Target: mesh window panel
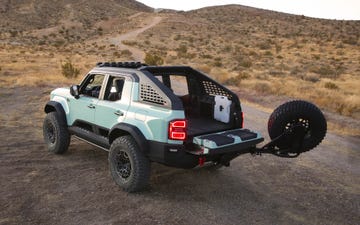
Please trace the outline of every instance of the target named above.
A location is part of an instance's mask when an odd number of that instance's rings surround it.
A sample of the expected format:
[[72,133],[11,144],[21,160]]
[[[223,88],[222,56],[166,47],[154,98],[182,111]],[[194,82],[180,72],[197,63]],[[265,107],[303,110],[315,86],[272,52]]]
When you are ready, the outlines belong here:
[[140,98],[142,101],[149,102],[161,105],[166,105],[166,102],[162,96],[155,90],[149,85],[143,84],[141,84],[140,89]]
[[202,84],[205,91],[208,95],[216,95],[227,96],[231,101],[232,97],[227,91],[226,91],[212,82],[210,81],[202,81]]

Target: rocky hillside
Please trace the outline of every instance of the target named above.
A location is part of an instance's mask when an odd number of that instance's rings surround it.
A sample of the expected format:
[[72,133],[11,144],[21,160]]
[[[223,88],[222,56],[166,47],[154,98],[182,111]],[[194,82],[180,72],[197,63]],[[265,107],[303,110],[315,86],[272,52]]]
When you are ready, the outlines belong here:
[[289,96],[296,98],[304,98],[344,115],[350,115],[360,119],[360,90],[355,86],[360,85],[360,21],[345,21],[318,19],[281,13],[236,5],[210,7],[188,12],[180,12],[173,14],[168,14],[161,24],[145,32],[138,41],[132,44],[137,46],[152,54],[160,55],[169,64],[191,64],[211,74],[217,79],[225,84],[237,86],[254,96],[259,94]]
[[63,30],[59,33],[67,33],[68,41],[76,41],[95,35],[93,34],[103,33],[104,31],[99,22],[103,21],[114,20],[119,24],[126,22],[128,17],[139,12],[153,12],[153,9],[133,0],[105,0],[101,1],[91,0],[82,0],[78,1],[70,0],[29,0],[25,1],[21,0],[0,0],[0,30],[2,37],[19,38],[26,36],[21,40],[26,40],[29,36],[29,32],[35,32],[46,35]]

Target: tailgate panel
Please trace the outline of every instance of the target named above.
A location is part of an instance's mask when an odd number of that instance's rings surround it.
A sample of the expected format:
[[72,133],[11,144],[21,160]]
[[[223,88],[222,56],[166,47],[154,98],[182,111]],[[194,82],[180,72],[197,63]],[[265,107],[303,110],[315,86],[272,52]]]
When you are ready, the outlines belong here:
[[255,132],[245,129],[237,129],[221,132],[198,136],[193,138],[193,143],[197,145],[204,150],[202,154],[215,153],[217,149],[219,150],[225,148],[229,148],[234,150],[239,149],[239,150],[253,146],[263,141],[263,137],[259,133]]

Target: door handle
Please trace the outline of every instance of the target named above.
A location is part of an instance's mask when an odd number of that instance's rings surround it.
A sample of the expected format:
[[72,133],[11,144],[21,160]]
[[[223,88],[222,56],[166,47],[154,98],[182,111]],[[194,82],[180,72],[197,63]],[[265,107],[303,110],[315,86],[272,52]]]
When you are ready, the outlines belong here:
[[118,110],[113,113],[118,116],[123,116],[124,114],[122,111]]
[[92,104],[91,104],[87,106],[88,108],[93,109],[96,107]]

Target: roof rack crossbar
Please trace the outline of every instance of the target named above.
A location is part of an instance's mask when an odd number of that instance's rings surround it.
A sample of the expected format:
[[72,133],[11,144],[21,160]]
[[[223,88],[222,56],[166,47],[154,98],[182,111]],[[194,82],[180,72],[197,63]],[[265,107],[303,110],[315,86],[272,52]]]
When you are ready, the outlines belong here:
[[139,68],[145,66],[147,66],[148,65],[140,62],[131,61],[133,62],[99,62],[95,65],[98,67],[111,67],[128,68]]

